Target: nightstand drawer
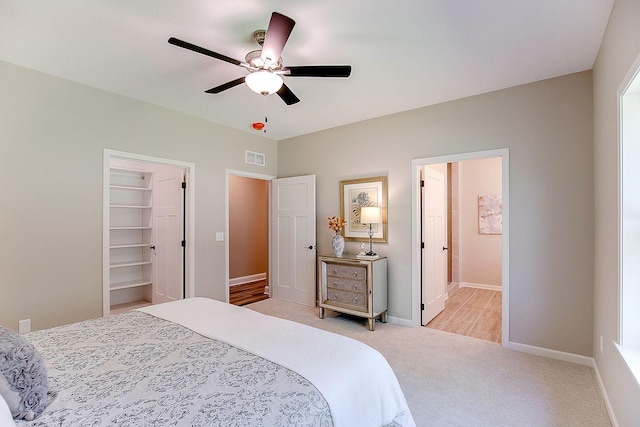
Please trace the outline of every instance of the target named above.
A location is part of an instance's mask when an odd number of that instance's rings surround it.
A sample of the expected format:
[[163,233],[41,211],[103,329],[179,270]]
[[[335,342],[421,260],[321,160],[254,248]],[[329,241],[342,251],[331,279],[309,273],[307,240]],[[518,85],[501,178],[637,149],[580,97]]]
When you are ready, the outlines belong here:
[[327,266],[327,275],[330,276],[341,277],[350,279],[355,280],[365,280],[367,271],[366,266],[349,265],[341,264],[331,264]]
[[364,279],[360,280],[352,280],[340,277],[328,276],[326,280],[326,284],[327,288],[331,288],[343,290],[360,293],[366,293],[366,282]]
[[327,300],[334,302],[351,305],[357,307],[366,308],[367,303],[366,294],[353,292],[337,289],[331,289],[327,288]]

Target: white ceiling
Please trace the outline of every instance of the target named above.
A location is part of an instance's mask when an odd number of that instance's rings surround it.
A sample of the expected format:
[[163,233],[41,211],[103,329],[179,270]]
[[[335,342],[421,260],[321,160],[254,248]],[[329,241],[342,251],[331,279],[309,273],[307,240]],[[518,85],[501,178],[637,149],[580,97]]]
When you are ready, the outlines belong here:
[[[0,60],[178,111],[252,133],[251,124],[268,115],[268,131],[264,136],[277,140],[420,107],[585,70],[592,69],[614,0],[409,0],[405,1],[337,0],[308,1],[296,0],[101,0],[0,0]],[[167,39],[172,36],[240,60],[250,51],[260,47],[250,38],[254,30],[267,28],[272,10],[293,18],[297,23],[282,54],[284,65],[353,65],[350,78],[285,78],[285,82],[302,102],[287,107],[276,94],[264,98],[241,85],[217,95],[205,94],[205,90],[247,74],[243,68],[167,44]]]

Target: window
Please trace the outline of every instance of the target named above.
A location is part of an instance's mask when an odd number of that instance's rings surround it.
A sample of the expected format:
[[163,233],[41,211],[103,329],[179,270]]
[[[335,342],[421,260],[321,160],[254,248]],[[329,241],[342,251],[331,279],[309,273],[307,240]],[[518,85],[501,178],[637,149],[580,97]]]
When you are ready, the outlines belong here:
[[640,381],[640,79],[638,62],[629,84],[622,93],[620,99],[620,116],[621,120],[620,135],[620,156],[621,174],[620,180],[621,208],[621,252],[620,317],[619,349],[636,379]]

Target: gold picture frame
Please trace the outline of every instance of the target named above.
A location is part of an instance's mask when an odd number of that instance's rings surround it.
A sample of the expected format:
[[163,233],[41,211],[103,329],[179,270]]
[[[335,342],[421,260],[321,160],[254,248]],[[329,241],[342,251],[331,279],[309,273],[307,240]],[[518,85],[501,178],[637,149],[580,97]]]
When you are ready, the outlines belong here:
[[346,223],[343,233],[345,241],[354,241],[369,242],[369,227],[360,223],[359,218],[359,213],[362,206],[377,206],[381,207],[382,224],[374,224],[372,228],[374,230],[372,242],[387,242],[387,176],[376,177],[352,180],[348,180],[340,181],[340,216],[345,219]]

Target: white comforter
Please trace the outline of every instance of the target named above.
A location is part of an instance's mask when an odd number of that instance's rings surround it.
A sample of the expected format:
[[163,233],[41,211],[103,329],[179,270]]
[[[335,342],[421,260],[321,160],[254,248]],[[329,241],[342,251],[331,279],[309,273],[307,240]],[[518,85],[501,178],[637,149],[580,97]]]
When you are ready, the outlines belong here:
[[320,392],[328,402],[335,427],[372,426],[382,426],[394,422],[401,426],[413,427],[415,423],[394,373],[382,355],[370,347],[356,340],[290,321],[261,314],[248,309],[205,298],[192,298],[143,308],[140,311],[180,324],[204,336],[222,341],[245,350],[292,370],[309,380]]

